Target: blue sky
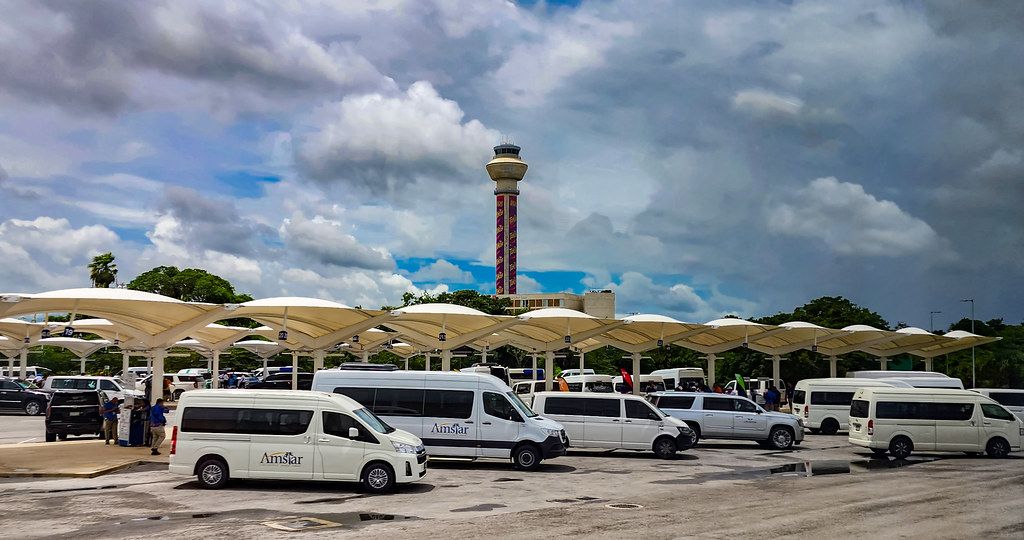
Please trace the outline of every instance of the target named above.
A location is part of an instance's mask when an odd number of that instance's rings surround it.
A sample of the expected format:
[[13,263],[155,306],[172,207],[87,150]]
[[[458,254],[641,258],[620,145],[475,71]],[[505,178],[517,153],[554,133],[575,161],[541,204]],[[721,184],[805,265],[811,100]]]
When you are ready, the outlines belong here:
[[820,296],[843,295],[892,321],[927,327],[931,310],[942,328],[968,314],[962,298],[975,298],[979,319],[1024,320],[1024,218],[1018,207],[1024,198],[1024,89],[1016,59],[1024,56],[1024,4],[1017,2],[821,2],[615,1],[517,2],[475,0],[257,3],[184,1],[59,3],[0,0],[0,277],[0,291],[37,291],[88,285],[87,263],[97,253],[113,251],[124,282],[157,265],[200,267],[223,276],[253,296],[306,295],[369,307],[399,303],[402,293],[473,288],[493,293],[493,186],[484,169],[494,145],[511,136],[531,167],[519,189],[519,292],[616,290],[618,313],[660,313],[699,323],[729,314],[752,318],[792,309]]

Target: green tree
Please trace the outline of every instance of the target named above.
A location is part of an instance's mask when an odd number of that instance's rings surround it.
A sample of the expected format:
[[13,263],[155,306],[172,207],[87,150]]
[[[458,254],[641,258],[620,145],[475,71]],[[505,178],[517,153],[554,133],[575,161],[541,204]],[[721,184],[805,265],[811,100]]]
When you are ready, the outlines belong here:
[[498,298],[488,295],[483,295],[476,291],[467,289],[451,292],[443,292],[435,296],[425,292],[417,296],[410,292],[404,293],[402,298],[403,302],[402,306],[382,306],[382,310],[392,310],[407,306],[430,303],[443,303],[459,305],[472,308],[485,313],[495,315],[510,315],[511,300],[507,298]]
[[191,269],[179,270],[173,266],[161,266],[152,269],[140,275],[128,283],[127,287],[131,289],[155,293],[191,302],[226,303],[239,303],[252,300],[252,296],[245,294],[237,294],[232,284],[225,279],[201,269]]
[[116,264],[114,264],[115,256],[110,252],[95,256],[88,266],[90,270],[90,277],[93,287],[100,288],[107,288],[116,281],[116,276],[118,272]]

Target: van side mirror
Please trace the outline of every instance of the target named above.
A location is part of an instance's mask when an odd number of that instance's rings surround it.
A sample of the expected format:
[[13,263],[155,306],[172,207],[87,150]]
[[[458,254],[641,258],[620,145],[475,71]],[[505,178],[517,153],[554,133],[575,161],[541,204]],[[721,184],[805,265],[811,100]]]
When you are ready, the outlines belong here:
[[354,427],[350,427],[348,431],[348,438],[353,439],[358,439],[359,435],[359,431],[358,428]]

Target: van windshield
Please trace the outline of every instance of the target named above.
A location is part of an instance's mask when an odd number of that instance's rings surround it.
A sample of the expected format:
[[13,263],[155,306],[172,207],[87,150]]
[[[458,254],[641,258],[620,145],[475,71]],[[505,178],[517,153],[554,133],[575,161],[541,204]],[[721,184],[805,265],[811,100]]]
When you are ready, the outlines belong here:
[[386,423],[367,409],[362,408],[353,411],[353,413],[373,429],[383,434],[388,434],[397,430]]
[[523,416],[528,418],[538,416],[538,415],[529,408],[516,394],[512,392],[505,393],[513,405]]

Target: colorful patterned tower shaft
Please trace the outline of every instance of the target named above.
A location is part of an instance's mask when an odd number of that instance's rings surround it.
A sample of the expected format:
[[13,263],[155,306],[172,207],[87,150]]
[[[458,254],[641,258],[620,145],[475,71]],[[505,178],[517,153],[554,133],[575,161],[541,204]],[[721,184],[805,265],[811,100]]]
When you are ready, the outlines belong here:
[[494,192],[496,199],[496,225],[495,268],[496,294],[516,294],[517,238],[517,210],[518,182],[522,180],[529,166],[519,158],[520,147],[512,144],[502,144],[494,148],[495,156],[486,166],[490,178],[497,183]]

